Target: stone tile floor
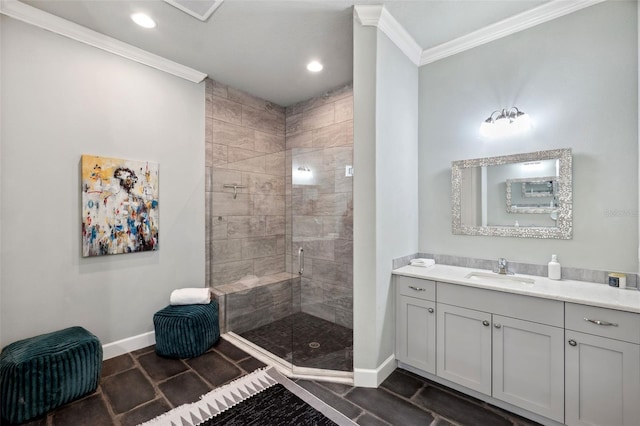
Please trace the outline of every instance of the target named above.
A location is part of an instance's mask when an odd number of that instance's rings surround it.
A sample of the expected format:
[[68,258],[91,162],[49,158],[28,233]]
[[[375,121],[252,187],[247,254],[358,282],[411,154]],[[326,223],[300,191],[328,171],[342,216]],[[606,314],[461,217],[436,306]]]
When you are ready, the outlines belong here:
[[298,366],[305,367],[343,371],[353,371],[353,330],[303,312],[298,312],[255,329],[240,333],[242,337],[258,345],[281,358]]
[[[265,365],[222,339],[214,347],[200,357],[182,360],[165,359],[156,355],[153,346],[104,361],[100,387],[92,394],[63,406],[47,415],[25,424],[31,426],[71,426],[134,425],[155,417],[172,408],[181,404],[198,400],[199,396],[240,376]],[[537,424],[448,389],[398,368],[378,389],[356,388],[346,385],[315,381],[297,380],[298,384],[361,425],[433,425],[531,426]]]

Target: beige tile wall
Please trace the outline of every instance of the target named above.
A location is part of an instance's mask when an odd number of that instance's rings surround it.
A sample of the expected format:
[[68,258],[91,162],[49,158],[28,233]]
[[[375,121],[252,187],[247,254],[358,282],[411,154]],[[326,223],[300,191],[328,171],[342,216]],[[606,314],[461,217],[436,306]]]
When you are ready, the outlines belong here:
[[[214,287],[234,282],[248,275],[265,276],[284,272],[298,273],[297,251],[300,246],[306,252],[305,269],[301,282],[302,310],[341,325],[352,327],[353,289],[353,222],[352,177],[345,177],[345,165],[352,165],[353,151],[353,92],[351,86],[344,87],[323,96],[283,108],[209,79],[206,83],[206,144],[207,282]],[[302,182],[296,173],[299,166],[312,168],[313,179]],[[247,187],[238,189],[237,197],[233,199],[233,189],[224,188],[223,184],[240,184]]]
[[[207,226],[206,230],[207,260],[207,281],[211,287],[236,281],[248,275],[262,276],[284,272],[285,266],[285,109],[207,78],[206,85],[206,197]],[[224,183],[241,185],[234,200],[232,188],[224,188]]]

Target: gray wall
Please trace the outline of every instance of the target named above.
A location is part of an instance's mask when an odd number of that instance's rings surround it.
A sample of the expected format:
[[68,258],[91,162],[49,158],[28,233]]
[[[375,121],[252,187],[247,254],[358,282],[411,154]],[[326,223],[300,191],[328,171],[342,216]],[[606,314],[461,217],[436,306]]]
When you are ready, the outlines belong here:
[[377,130],[376,159],[376,208],[377,212],[376,247],[377,290],[380,302],[387,301],[383,319],[381,352],[378,359],[378,364],[394,353],[395,317],[393,290],[391,283],[391,273],[392,265],[390,260],[408,254],[418,243],[418,189],[415,184],[418,172],[418,68],[382,32],[378,31],[377,98],[376,124]]
[[376,136],[376,71],[377,29],[373,27],[363,27],[354,21],[354,179],[353,183],[354,219],[354,268],[353,278],[354,282],[354,370],[376,368],[379,349],[378,336],[376,277],[376,234],[375,154]]
[[381,31],[354,23],[354,172],[354,364],[356,369],[377,369],[394,351],[394,300],[391,283],[391,259],[414,253],[418,243],[417,233],[418,225],[417,205],[418,143],[418,69]]
[[[2,172],[1,309],[3,346],[15,340],[73,325],[83,326],[97,335],[103,344],[152,331],[152,313],[168,304],[170,292],[179,286],[204,287],[204,87],[37,28],[2,16],[1,76]],[[80,159],[81,154],[89,154],[159,162],[160,171],[160,251],[88,258],[81,258]]]
[[[2,189],[4,184],[4,180],[2,176],[2,171],[0,168],[0,347],[2,347],[3,337],[2,328],[3,330],[2,309],[2,290],[3,286],[2,273],[2,266],[3,262],[2,255],[2,230],[3,216],[2,218],[3,204]],[[0,166],[3,156],[2,137],[2,111],[3,87],[2,83],[3,69],[1,61],[0,64]],[[0,60],[2,56],[3,43],[5,38],[3,34],[2,26],[4,21],[0,17]]]
[[[635,2],[618,1],[602,3],[420,68],[420,168],[419,177],[420,199],[420,252],[456,255],[488,259],[503,257],[520,262],[546,264],[552,253],[557,253],[563,266],[632,272],[638,269],[638,113],[637,90],[638,81],[637,14]],[[451,235],[450,161],[565,147],[573,148],[574,231],[572,240],[542,240]],[[534,127],[528,134],[508,139],[482,141],[478,134],[479,124],[494,110],[515,105],[531,115]]]

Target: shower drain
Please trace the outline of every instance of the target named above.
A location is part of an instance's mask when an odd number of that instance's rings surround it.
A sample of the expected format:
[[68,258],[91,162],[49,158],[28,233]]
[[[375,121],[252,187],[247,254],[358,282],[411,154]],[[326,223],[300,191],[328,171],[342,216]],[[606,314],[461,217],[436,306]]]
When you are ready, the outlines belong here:
[[311,342],[310,344],[309,342],[309,347],[313,349],[316,349],[320,347],[320,343],[316,342]]

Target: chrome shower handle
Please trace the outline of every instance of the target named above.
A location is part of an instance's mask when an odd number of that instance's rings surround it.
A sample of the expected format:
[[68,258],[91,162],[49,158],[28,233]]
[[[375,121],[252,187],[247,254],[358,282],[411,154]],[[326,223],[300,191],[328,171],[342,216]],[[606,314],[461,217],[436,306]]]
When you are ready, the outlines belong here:
[[304,251],[302,247],[298,249],[299,272],[298,270],[299,275],[302,275],[304,271]]

